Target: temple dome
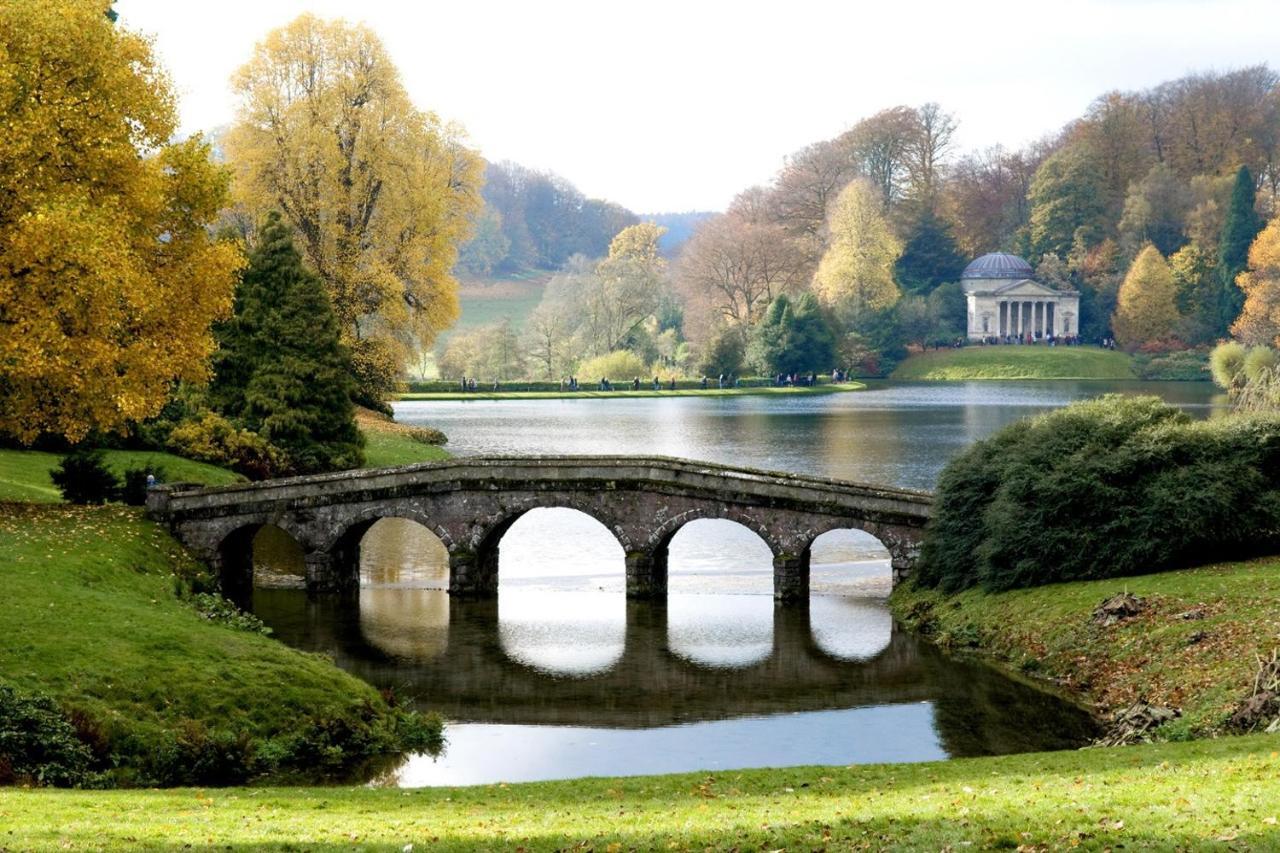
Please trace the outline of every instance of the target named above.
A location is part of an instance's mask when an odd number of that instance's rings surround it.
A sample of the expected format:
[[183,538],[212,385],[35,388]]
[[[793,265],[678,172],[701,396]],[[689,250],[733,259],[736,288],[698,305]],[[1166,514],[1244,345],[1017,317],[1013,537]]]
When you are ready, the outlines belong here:
[[1026,260],[1015,255],[1001,252],[993,252],[981,256],[967,265],[961,276],[961,280],[984,279],[1024,279],[1033,277],[1034,270]]

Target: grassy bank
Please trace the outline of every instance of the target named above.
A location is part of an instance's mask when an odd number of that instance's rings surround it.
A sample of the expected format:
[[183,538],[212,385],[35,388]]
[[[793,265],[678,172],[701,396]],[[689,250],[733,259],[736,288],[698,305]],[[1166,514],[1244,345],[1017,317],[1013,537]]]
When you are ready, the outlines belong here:
[[[1253,686],[1258,654],[1268,654],[1280,644],[1280,557],[1124,578],[1059,584],[993,594],[975,589],[949,596],[908,584],[894,591],[891,603],[896,615],[946,648],[984,652],[1026,674],[1049,680],[1095,704],[1104,715],[1140,700],[1181,709],[1183,717],[1161,727],[1161,735],[1171,738],[1214,735],[1223,731],[1228,717]],[[1139,614],[1107,628],[1095,623],[1091,614],[1104,599],[1125,591],[1144,599],[1147,607]]]
[[435,400],[518,400],[541,399],[620,399],[643,398],[767,396],[818,395],[860,390],[866,386],[861,383],[848,382],[837,384],[826,384],[813,387],[775,387],[769,386],[720,389],[712,388],[704,390],[697,388],[658,391],[648,390],[633,391],[629,388],[609,391],[584,390],[576,392],[542,391],[479,391],[471,393],[451,392],[424,392],[400,394],[398,399],[402,401]]
[[[401,424],[372,411],[361,409],[357,411],[357,421],[366,441],[364,449],[365,467],[373,468],[386,467],[442,460],[451,457],[446,449],[438,444],[427,443],[432,439],[432,431]],[[436,440],[444,439],[437,434]]]
[[[49,475],[63,457],[59,454],[43,452],[0,448],[0,501],[43,502],[59,502],[62,497]],[[199,483],[209,485],[224,485],[243,480],[240,476],[225,469],[162,452],[125,450],[109,450],[104,453],[108,465],[119,475],[127,469],[144,467],[148,468],[163,467],[167,480]]]
[[1076,347],[1010,346],[974,346],[914,354],[903,361],[891,375],[891,379],[931,381],[995,380],[1095,379],[1118,380],[1137,378],[1130,358],[1126,353],[1085,346]]
[[366,750],[374,752],[396,722],[378,692],[320,657],[297,652],[261,634],[211,618],[180,593],[203,572],[159,526],[147,521],[134,508],[0,504],[0,681],[25,692],[49,695],[67,712],[78,714],[101,741],[100,768],[126,764],[119,781],[165,779],[164,756],[197,760],[205,748],[233,753],[231,760],[268,765],[264,758],[316,760],[315,770],[336,770]]
[[1280,844],[1277,736],[1255,736],[1201,742],[976,759],[912,765],[764,770],[411,791],[368,789],[257,789],[102,792],[0,790],[0,844],[20,849],[174,848],[280,850],[586,850],[815,850],[1068,849],[1274,849]]

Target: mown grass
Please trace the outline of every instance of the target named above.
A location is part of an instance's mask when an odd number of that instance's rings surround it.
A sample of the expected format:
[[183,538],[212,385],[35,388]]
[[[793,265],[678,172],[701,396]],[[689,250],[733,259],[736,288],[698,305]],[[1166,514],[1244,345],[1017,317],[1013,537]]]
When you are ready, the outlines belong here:
[[1096,379],[1119,380],[1137,378],[1130,357],[1123,352],[1104,350],[1098,347],[1034,346],[1003,345],[999,346],[972,346],[914,354],[902,362],[891,374],[890,379],[930,381],[1071,379]]
[[542,391],[480,391],[467,393],[455,392],[424,392],[399,394],[398,400],[405,401],[437,400],[509,400],[552,399],[606,399],[699,397],[818,395],[860,390],[866,387],[860,382],[847,382],[839,384],[827,384],[810,387],[776,387],[768,386],[719,389],[711,388],[704,390],[696,388],[658,391],[621,389],[613,391],[584,390],[576,392]]
[[199,567],[161,527],[144,519],[140,509],[115,506],[88,507],[0,504],[0,678],[21,690],[47,693],[65,708],[86,712],[113,741],[133,737],[145,744],[191,720],[215,729],[267,738],[309,717],[342,716],[363,703],[383,706],[376,690],[320,657],[301,653],[265,636],[212,623],[177,596],[178,576],[197,574]]
[[991,849],[1262,850],[1280,847],[1280,737],[1254,736],[1187,743],[974,759],[911,765],[765,770],[405,791],[390,789],[254,789],[85,792],[73,791],[0,791],[0,845],[16,849],[96,849],[411,850],[904,850]]
[[[60,502],[62,497],[50,478],[50,473],[59,463],[62,456],[56,453],[0,448],[0,501],[39,502]],[[171,482],[190,482],[208,485],[226,485],[244,479],[235,473],[219,467],[161,452],[129,450],[109,450],[104,452],[109,467],[118,475],[131,468],[163,468],[165,479]]]
[[[911,626],[926,632],[944,648],[978,650],[1030,675],[1050,679],[1070,691],[1095,703],[1104,714],[1142,700],[1181,709],[1182,717],[1159,730],[1167,738],[1220,734],[1236,705],[1251,692],[1259,655],[1269,655],[1280,643],[1280,557],[1124,578],[1068,583],[996,593],[975,589],[949,595],[907,584],[896,589],[890,601],[896,615]],[[1147,600],[1145,612],[1111,627],[1098,626],[1090,617],[1104,599],[1125,591]]]

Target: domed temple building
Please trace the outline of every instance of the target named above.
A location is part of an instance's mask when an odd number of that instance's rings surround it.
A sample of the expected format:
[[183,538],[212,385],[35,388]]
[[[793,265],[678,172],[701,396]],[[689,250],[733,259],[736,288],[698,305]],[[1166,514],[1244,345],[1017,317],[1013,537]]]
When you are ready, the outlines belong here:
[[1018,338],[1025,340],[1043,340],[1051,336],[1059,338],[1078,335],[1079,293],[1075,291],[1060,291],[1035,281],[1033,268],[1026,260],[1011,254],[996,252],[983,255],[970,263],[961,274],[961,283],[966,296],[968,317],[968,337],[972,340]]

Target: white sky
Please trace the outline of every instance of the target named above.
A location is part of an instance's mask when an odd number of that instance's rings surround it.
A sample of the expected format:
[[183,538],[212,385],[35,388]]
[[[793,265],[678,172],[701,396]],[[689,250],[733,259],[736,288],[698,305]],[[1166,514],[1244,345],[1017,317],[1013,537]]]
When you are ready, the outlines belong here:
[[829,138],[883,107],[937,101],[959,118],[958,146],[967,150],[999,143],[1015,148],[1060,128],[1105,90],[1143,88],[1191,71],[1229,69],[1265,61],[1280,68],[1280,31],[1276,0],[880,0],[742,2],[566,0],[462,0],[417,2],[313,0],[224,0],[212,4],[165,0],[118,0],[116,8],[126,26],[154,35],[160,56],[179,86],[183,131],[206,130],[232,121],[234,103],[227,82],[265,33],[306,11],[368,23],[384,40],[416,105],[463,124],[483,156],[558,172],[589,195],[617,201],[638,213],[723,208],[740,189],[769,180],[787,154],[813,141]]

